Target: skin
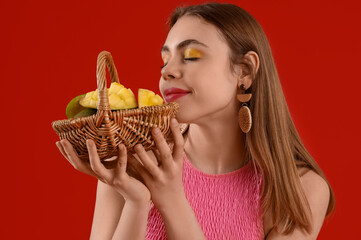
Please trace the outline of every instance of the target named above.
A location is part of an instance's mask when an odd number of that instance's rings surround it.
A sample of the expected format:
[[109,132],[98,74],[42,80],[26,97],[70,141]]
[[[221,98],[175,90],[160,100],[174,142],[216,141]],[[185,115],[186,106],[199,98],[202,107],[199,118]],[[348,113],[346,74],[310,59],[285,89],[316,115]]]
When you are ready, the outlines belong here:
[[[229,48],[225,41],[215,27],[196,17],[186,16],[178,20],[169,33],[164,45],[168,46],[169,51],[162,51],[162,57],[165,63],[159,85],[164,98],[164,89],[171,87],[177,87],[191,91],[191,93],[175,100],[182,106],[177,116],[180,122],[190,123],[190,128],[186,137],[184,148],[189,160],[201,171],[211,174],[216,174],[228,172],[238,169],[244,165],[243,149],[244,143],[244,134],[239,128],[237,115],[239,110],[239,103],[236,99],[237,90],[241,84],[245,84],[246,89],[250,87],[253,79],[241,66],[235,66],[235,71],[231,72],[229,66]],[[309,235],[297,228],[291,235],[284,236],[272,229],[272,216],[270,212],[265,213],[264,222],[264,234],[270,233],[267,238],[272,240],[285,239],[316,239],[324,220],[329,200],[329,189],[327,184],[319,175],[302,167],[299,171],[301,183],[312,212],[313,230]],[[201,52],[201,57],[194,61],[184,61],[184,54],[188,47]],[[186,39],[195,39],[207,45],[207,47],[197,44],[190,45],[183,49],[177,49],[176,45]],[[250,51],[245,56],[252,64],[256,72],[259,67],[259,58],[255,52]]]
[[[159,87],[164,99],[164,90],[170,87],[176,87],[191,91],[191,93],[175,100],[181,105],[177,117],[178,121],[184,123],[191,123],[185,144],[185,150],[190,161],[198,168],[206,173],[215,174],[233,171],[244,165],[244,146],[244,136],[238,125],[238,113],[240,104],[236,97],[238,87],[242,82],[248,89],[251,84],[252,80],[249,76],[240,77],[243,71],[239,65],[234,72],[230,72],[229,51],[228,46],[214,26],[206,23],[197,18],[187,16],[181,18],[170,31],[164,45],[168,47],[169,51],[163,51],[162,56],[165,62],[165,66],[162,70],[162,75],[159,82]],[[195,61],[184,60],[184,54],[189,49],[195,49],[203,54]],[[207,45],[207,47],[197,44],[191,44],[181,49],[177,49],[176,45],[187,39],[195,39]],[[250,51],[247,56],[258,66],[258,57],[256,53]]]
[[108,169],[102,164],[93,141],[87,139],[87,146],[89,154],[89,163],[80,160],[71,144],[66,140],[62,140],[55,143],[63,155],[75,169],[86,174],[90,175],[99,179],[97,193],[96,209],[94,215],[91,239],[144,239],[145,233],[145,227],[136,230],[139,231],[131,231],[132,227],[135,222],[144,224],[140,224],[146,226],[149,208],[150,194],[149,190],[141,181],[138,176],[128,174],[126,170],[128,162],[139,162],[134,156],[128,155],[123,144],[119,144],[119,154],[115,167]]
[[[164,99],[164,90],[170,87],[176,87],[191,91],[191,93],[175,100],[181,107],[176,117],[178,121],[172,122],[171,129],[176,143],[172,153],[162,134],[153,129],[152,133],[158,150],[146,152],[141,145],[136,147],[137,154],[132,156],[126,154],[120,146],[117,167],[110,170],[102,166],[93,145],[89,143],[90,164],[86,165],[78,159],[70,144],[65,140],[56,143],[67,160],[78,170],[99,179],[91,239],[144,239],[150,197],[161,213],[169,239],[206,239],[192,209],[187,201],[182,184],[182,154],[184,150],[191,163],[200,170],[209,174],[218,174],[233,171],[244,166],[244,135],[239,128],[237,115],[240,105],[236,97],[239,86],[244,83],[247,89],[252,85],[252,79],[242,66],[235,66],[235,71],[230,71],[229,53],[230,49],[215,27],[196,17],[184,16],[178,20],[167,36],[162,53],[162,57],[165,65],[162,69],[159,87]],[[324,219],[329,199],[329,190],[326,182],[314,172],[300,169],[300,179],[311,208],[313,223],[313,232],[308,235],[296,229],[292,235],[284,236],[272,230],[267,239],[316,239]],[[257,72],[259,65],[259,58],[255,52],[248,52],[245,56],[253,65]],[[264,233],[268,233],[272,226],[270,213],[266,213],[264,219]],[[183,137],[177,122],[190,123],[187,136]],[[187,39],[194,39],[206,45],[191,43],[177,49],[177,45]],[[140,176],[130,174],[125,170],[128,162]],[[141,233],[136,236],[131,236],[136,231]]]

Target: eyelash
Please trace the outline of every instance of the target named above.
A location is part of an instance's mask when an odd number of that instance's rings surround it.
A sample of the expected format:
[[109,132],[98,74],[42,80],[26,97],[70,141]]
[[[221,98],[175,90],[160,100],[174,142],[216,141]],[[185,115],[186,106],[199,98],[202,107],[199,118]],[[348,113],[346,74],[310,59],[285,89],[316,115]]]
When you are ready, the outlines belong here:
[[[184,58],[185,61],[195,61],[199,59],[200,58]],[[161,69],[165,67],[167,64],[163,64],[165,65],[161,66]]]

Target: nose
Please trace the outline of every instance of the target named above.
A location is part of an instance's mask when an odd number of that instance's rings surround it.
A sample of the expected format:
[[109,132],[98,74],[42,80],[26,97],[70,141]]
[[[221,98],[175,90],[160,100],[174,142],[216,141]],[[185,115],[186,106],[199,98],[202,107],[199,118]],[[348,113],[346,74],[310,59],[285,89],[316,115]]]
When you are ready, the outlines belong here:
[[164,80],[178,79],[181,78],[182,74],[180,69],[178,65],[175,63],[170,61],[162,68],[161,73],[161,74]]

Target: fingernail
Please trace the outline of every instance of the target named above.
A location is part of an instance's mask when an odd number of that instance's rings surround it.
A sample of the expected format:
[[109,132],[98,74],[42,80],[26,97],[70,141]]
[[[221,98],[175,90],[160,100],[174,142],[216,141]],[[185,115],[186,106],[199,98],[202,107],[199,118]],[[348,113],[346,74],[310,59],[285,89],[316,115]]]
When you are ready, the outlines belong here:
[[156,127],[153,128],[153,133],[155,134],[159,134],[160,133],[160,129]]
[[177,120],[174,118],[172,118],[171,121],[173,124],[177,124]]

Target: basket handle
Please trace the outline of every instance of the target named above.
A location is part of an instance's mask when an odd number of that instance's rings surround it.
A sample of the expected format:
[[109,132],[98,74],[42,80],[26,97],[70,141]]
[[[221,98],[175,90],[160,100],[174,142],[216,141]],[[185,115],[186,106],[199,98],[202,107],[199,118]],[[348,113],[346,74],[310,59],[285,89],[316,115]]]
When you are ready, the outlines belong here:
[[100,110],[110,111],[111,109],[109,105],[109,101],[107,89],[106,68],[107,67],[109,71],[112,83],[114,82],[119,83],[119,80],[117,71],[114,64],[113,59],[109,51],[103,51],[99,53],[97,60],[97,70],[96,74],[97,78],[98,100],[98,105],[97,109]]

